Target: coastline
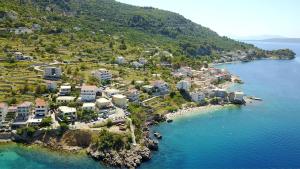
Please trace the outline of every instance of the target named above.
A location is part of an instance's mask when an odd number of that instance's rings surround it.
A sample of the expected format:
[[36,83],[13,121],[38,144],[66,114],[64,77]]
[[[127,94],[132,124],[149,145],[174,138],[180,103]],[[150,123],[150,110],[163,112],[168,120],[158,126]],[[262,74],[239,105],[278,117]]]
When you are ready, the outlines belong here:
[[167,119],[170,119],[175,120],[179,119],[183,117],[191,117],[197,115],[201,115],[211,113],[215,111],[227,108],[236,107],[237,107],[237,105],[231,104],[228,104],[224,105],[211,105],[196,107],[189,108],[185,109],[181,109],[174,113],[169,113],[165,115]]
[[[177,111],[172,113],[168,113],[164,116],[168,119],[174,120],[178,119],[182,117],[189,117],[197,115],[201,115],[214,112],[215,111],[222,109],[229,108],[237,107],[239,105],[234,104],[230,104],[220,105],[221,104],[216,105],[208,104],[209,105],[194,107],[180,109]],[[230,82],[226,82],[219,85],[219,87],[225,89],[225,90],[229,90],[232,87],[238,83],[236,83],[232,81]],[[235,78],[239,78],[239,77],[234,75],[233,77]]]

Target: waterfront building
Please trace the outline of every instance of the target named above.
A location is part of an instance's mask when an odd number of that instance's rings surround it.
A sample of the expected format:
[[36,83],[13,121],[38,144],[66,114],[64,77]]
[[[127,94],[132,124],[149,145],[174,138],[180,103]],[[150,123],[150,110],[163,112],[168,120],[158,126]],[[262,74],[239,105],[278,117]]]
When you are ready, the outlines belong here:
[[176,86],[178,90],[180,90],[189,91],[191,87],[191,85],[190,81],[186,80],[182,80],[178,82]]
[[190,95],[192,101],[197,103],[201,103],[205,101],[205,94],[203,92],[199,91],[193,91],[195,92],[191,92]]
[[17,118],[15,119],[20,120],[27,120],[29,116],[32,112],[33,105],[32,102],[26,102],[28,101],[24,102],[18,105],[17,108]]
[[40,116],[44,117],[42,116],[47,116],[48,114],[49,108],[47,103],[44,99],[38,98],[35,100],[35,116]]

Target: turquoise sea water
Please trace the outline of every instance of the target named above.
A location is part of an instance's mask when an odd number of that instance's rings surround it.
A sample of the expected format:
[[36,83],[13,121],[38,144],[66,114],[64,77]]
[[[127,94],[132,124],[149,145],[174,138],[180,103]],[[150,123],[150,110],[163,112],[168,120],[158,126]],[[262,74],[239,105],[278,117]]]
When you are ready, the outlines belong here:
[[26,147],[20,145],[14,144],[5,144],[0,146],[0,169],[78,169],[76,168],[85,169],[98,169],[102,167],[99,164],[93,160],[85,156],[86,155],[63,154],[56,152],[50,152],[45,149]]
[[[275,43],[258,43],[257,46],[267,49],[290,48],[297,52],[299,57],[294,60],[281,61],[267,60],[256,61],[248,63],[222,65],[219,67],[225,67],[235,74],[240,76],[245,84],[234,87],[241,89],[247,94],[263,98],[263,102],[237,108],[230,108],[216,111],[203,115],[181,118],[170,124],[162,124],[153,128],[162,134],[163,138],[160,142],[160,150],[153,154],[153,159],[141,166],[141,168],[150,169],[186,168],[190,169],[203,168],[300,168],[300,52],[300,44]],[[86,169],[105,168],[87,157],[67,155],[68,156],[25,148],[17,146],[0,146],[0,169],[16,169],[20,168],[35,169],[68,169],[81,168]]]

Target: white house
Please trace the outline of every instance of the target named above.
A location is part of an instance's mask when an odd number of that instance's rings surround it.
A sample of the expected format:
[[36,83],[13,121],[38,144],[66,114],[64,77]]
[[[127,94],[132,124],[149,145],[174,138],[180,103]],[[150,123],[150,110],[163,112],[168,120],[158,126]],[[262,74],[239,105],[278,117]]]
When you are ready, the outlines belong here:
[[100,81],[111,81],[112,77],[112,75],[108,70],[104,69],[100,69],[95,71],[94,72],[93,70],[92,75]]
[[204,101],[205,99],[205,94],[204,93],[199,91],[194,91],[196,92],[191,92],[190,95],[193,102],[200,103]]
[[75,99],[75,97],[71,96],[60,96],[56,98],[56,103],[61,104],[67,104],[74,101]]
[[91,111],[95,111],[96,105],[95,103],[83,103],[82,110]]
[[32,102],[24,102],[20,104],[17,107],[17,118],[15,119],[20,120],[27,120],[29,116],[32,112],[32,106],[33,106]]
[[62,73],[61,68],[57,67],[46,67],[44,70],[44,78],[49,79],[59,79],[61,77]]
[[5,103],[0,103],[0,126],[5,119],[6,115],[8,111],[8,105]]
[[215,96],[217,97],[224,98],[228,96],[228,94],[226,90],[225,89],[221,89],[217,88],[212,90],[213,91]]
[[111,88],[107,88],[106,87],[105,92],[108,97],[111,97],[116,94],[119,94],[121,92],[117,89]]
[[71,91],[71,86],[69,85],[63,85],[60,87],[59,94],[60,95],[65,96],[70,95]]
[[178,82],[176,86],[178,90],[180,90],[189,91],[191,87],[191,85],[190,81],[186,80],[182,80]]
[[29,61],[33,59],[34,58],[30,56],[26,56],[22,53],[20,52],[16,52],[15,51],[14,56],[17,61],[27,61],[25,60]]
[[125,62],[125,58],[122,56],[118,56],[116,59],[116,63],[119,64],[124,64]]
[[108,108],[112,106],[112,105],[111,101],[105,98],[99,98],[98,100],[97,98],[96,105],[98,109],[101,109]]
[[58,113],[62,116],[67,118],[69,120],[75,119],[77,118],[76,109],[76,108],[65,106],[60,106],[58,109]]
[[114,94],[112,100],[115,105],[119,107],[126,107],[127,105],[127,100],[126,96],[119,94],[115,95]]
[[238,91],[237,92],[233,92],[229,94],[229,98],[231,102],[239,104],[241,104],[245,103],[244,96],[246,95],[242,92]]
[[241,100],[242,101],[245,95],[243,92],[239,91],[235,92],[234,91],[235,97],[236,100]]
[[38,98],[35,100],[35,116],[47,116],[48,114],[48,105],[46,101],[42,99]]
[[88,85],[83,85],[81,88],[81,94],[80,92],[81,101],[84,102],[91,102],[96,100],[96,95],[98,91],[98,87],[93,85],[94,86]]
[[19,52],[15,52],[14,55],[16,60],[23,60],[24,58],[24,57],[23,53]]

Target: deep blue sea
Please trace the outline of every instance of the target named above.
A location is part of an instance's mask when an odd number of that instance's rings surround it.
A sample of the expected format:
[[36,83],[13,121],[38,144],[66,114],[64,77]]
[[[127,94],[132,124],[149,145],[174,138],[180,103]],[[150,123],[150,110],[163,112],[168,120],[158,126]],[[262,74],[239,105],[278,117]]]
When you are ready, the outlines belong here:
[[[153,128],[162,134],[163,138],[160,142],[160,150],[153,154],[152,160],[142,165],[141,168],[150,169],[164,169],[185,168],[189,169],[208,168],[300,168],[300,44],[278,43],[267,43],[255,42],[256,46],[267,49],[292,48],[298,55],[297,59],[280,61],[274,60],[263,60],[246,63],[230,64],[219,66],[226,68],[233,73],[241,77],[245,84],[235,86],[235,88],[243,90],[247,95],[253,95],[262,98],[262,102],[257,103],[237,108],[230,108],[214,111],[206,114],[180,118],[169,124],[162,124]],[[89,158],[78,156],[67,156],[15,146],[0,146],[0,169],[16,169],[20,168],[37,169],[43,168],[48,169],[53,168],[57,169],[82,168],[86,169],[105,168]]]

